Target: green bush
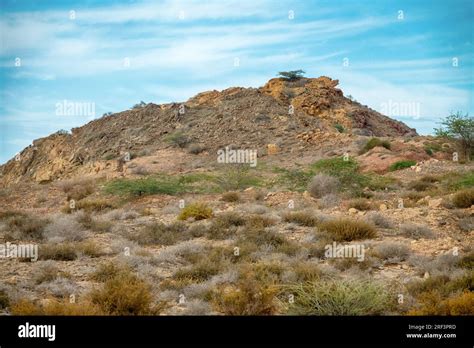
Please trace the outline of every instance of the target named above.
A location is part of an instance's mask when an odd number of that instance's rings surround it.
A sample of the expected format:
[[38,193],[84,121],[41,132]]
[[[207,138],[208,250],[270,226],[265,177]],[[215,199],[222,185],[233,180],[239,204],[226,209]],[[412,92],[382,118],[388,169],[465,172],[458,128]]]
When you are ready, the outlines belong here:
[[343,125],[339,124],[335,124],[334,127],[339,133],[343,133],[344,131],[345,130]]
[[401,160],[403,161],[398,161],[392,164],[389,168],[390,171],[394,171],[404,169],[409,168],[412,166],[416,165],[417,162],[413,160]]
[[383,141],[378,138],[371,138],[365,145],[361,151],[360,150],[360,154],[361,154],[365,153],[374,148],[378,146],[381,147],[383,147],[390,150],[391,149],[391,145],[390,142],[386,141]]
[[149,177],[150,178],[136,179],[120,179],[112,181],[106,184],[105,191],[108,193],[120,195],[132,195],[137,196],[159,194],[175,195],[184,191],[184,187],[182,183],[172,179],[155,178]]

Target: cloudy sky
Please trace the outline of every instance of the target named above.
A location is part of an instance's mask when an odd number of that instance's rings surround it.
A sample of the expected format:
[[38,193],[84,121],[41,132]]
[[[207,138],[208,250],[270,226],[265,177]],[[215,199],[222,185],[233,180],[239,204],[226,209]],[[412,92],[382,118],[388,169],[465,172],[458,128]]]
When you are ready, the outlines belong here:
[[[63,129],[79,126],[107,112],[121,111],[140,101],[159,103],[185,100],[201,91],[226,88],[232,86],[259,87],[282,70],[304,69],[310,77],[326,75],[339,80],[343,91],[360,102],[405,122],[423,134],[429,134],[442,117],[456,111],[473,114],[473,32],[474,2],[470,0],[318,1],[302,0],[124,1],[110,0],[56,1],[0,0],[0,163],[5,162],[35,139]],[[70,114],[58,112],[58,104],[65,101],[94,107],[95,116],[82,112]]]

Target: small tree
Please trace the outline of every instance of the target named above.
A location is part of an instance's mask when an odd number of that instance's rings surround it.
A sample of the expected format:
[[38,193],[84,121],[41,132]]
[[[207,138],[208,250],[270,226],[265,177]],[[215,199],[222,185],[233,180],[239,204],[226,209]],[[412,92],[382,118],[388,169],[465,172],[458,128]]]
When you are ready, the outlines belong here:
[[304,77],[305,71],[304,71],[300,69],[298,70],[291,71],[287,71],[279,72],[278,75],[279,75],[284,79],[288,81],[294,81],[300,79]]
[[133,109],[137,109],[145,107],[147,104],[143,101],[139,102],[141,103],[136,104],[131,108]]
[[467,114],[463,115],[459,112],[455,113],[457,114],[452,114],[447,117],[440,123],[443,126],[439,128],[435,128],[435,132],[436,136],[441,137],[447,138],[453,140],[457,142],[460,149],[464,155],[467,161],[469,161],[474,149],[474,118]]

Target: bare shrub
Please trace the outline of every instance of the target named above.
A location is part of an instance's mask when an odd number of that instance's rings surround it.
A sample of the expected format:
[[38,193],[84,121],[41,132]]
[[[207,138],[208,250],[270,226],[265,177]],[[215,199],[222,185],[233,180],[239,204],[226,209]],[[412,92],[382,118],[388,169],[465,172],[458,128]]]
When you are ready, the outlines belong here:
[[86,237],[86,233],[80,223],[76,222],[75,216],[65,215],[59,215],[54,217],[53,221],[47,225],[44,231],[44,235],[48,241],[58,243],[58,242],[73,241],[81,241]]
[[458,221],[458,225],[461,230],[466,232],[470,232],[474,231],[474,216],[470,216],[470,217],[463,218]]
[[400,233],[404,236],[409,238],[418,239],[422,238],[431,239],[435,238],[435,234],[433,232],[429,227],[422,225],[410,223],[405,223],[400,226]]
[[375,212],[371,212],[366,215],[366,218],[376,226],[383,228],[387,228],[388,229],[393,227],[393,223],[386,217],[385,218],[382,214]]
[[410,254],[410,248],[406,244],[387,242],[388,243],[383,243],[376,246],[373,251],[374,255],[384,260],[388,263],[397,263],[406,260]]
[[339,205],[341,200],[338,194],[326,194],[320,199],[319,204],[321,208],[331,208],[336,206]]
[[329,194],[333,194],[337,193],[340,186],[339,180],[332,176],[324,174],[318,174],[313,177],[308,187],[308,191],[312,196],[316,198],[320,198],[324,196]]

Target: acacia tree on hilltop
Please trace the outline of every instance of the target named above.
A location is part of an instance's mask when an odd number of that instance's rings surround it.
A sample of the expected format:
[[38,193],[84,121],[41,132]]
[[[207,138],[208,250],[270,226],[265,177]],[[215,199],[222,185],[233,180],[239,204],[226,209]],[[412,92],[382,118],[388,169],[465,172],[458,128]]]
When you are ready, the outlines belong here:
[[304,77],[305,71],[304,71],[300,69],[299,70],[287,71],[283,71],[278,73],[279,76],[284,79],[288,81],[294,81],[300,79]]

